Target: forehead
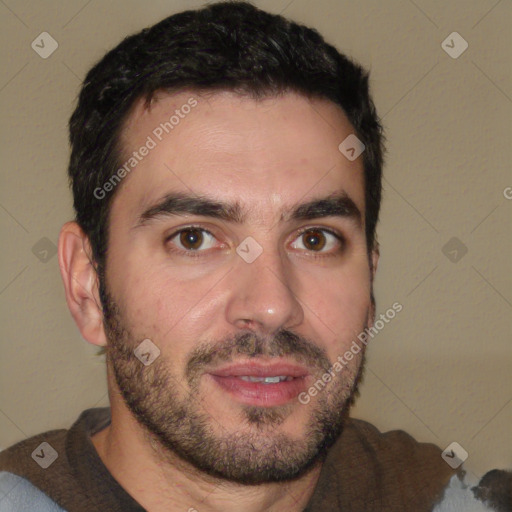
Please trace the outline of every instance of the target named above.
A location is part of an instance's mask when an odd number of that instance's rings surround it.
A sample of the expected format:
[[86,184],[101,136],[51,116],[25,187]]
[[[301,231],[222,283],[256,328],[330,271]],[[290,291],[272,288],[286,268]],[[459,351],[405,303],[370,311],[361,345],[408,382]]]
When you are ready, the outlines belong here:
[[289,93],[276,97],[255,100],[229,92],[200,93],[189,90],[174,94],[158,94],[147,109],[142,100],[136,103],[125,124],[120,141],[122,149],[120,166],[126,168],[112,205],[112,216],[121,215],[133,220],[138,214],[167,193],[180,192],[243,204],[260,219],[301,200],[341,192],[347,194],[362,212],[364,211],[364,183],[362,157],[350,162],[340,153],[338,146],[354,130],[340,107],[327,100],[309,99],[299,94]]

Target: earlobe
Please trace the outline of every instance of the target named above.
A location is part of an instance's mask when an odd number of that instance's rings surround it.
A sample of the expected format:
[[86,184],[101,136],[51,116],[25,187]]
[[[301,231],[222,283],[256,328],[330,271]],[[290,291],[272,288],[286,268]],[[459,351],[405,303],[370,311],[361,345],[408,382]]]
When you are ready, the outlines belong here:
[[88,238],[76,222],[68,222],[62,227],[59,238],[58,251],[59,264],[65,290],[66,300],[71,313],[84,339],[95,345],[106,346],[107,342],[103,326],[103,313],[99,296],[99,285],[97,273],[92,263],[93,259]]

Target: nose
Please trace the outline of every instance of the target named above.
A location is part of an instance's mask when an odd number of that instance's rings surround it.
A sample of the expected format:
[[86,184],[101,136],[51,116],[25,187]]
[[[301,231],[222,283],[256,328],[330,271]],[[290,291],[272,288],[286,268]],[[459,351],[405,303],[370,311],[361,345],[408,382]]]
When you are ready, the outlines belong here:
[[304,318],[304,312],[301,304],[293,291],[294,278],[292,269],[286,266],[286,262],[277,251],[264,250],[262,254],[252,263],[248,263],[241,258],[236,261],[234,270],[230,273],[230,293],[226,308],[226,318],[229,323],[240,329],[248,329],[268,334],[274,333],[281,329],[295,327],[301,324]]

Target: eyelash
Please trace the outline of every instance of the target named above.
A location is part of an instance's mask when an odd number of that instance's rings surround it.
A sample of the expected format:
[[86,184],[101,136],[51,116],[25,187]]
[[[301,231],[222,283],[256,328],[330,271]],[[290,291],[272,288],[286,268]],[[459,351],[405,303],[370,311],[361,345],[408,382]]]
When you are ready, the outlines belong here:
[[332,235],[338,242],[340,246],[334,251],[329,252],[325,252],[307,251],[309,258],[314,258],[335,257],[340,255],[346,245],[346,240],[344,236],[340,233],[334,230],[322,227],[316,226],[308,226],[299,230],[295,239],[295,240],[300,237],[305,233],[309,231],[320,231]]
[[[210,231],[200,226],[196,225],[189,225],[179,229],[171,234],[164,239],[166,244],[179,234],[185,231],[192,230],[198,230],[209,234],[213,237],[216,238],[214,234]],[[205,251],[191,251],[193,250],[186,251],[179,249],[173,248],[168,249],[173,253],[184,256],[193,258],[198,257],[203,257]]]
[[[337,250],[333,252],[325,253],[312,251],[308,251],[308,257],[315,258],[321,258],[325,257],[338,256],[346,244],[346,240],[344,236],[336,231],[327,228],[316,226],[309,226],[300,229],[297,234],[294,240],[295,240],[308,231],[315,231],[315,230],[330,234],[336,238],[341,247]],[[208,234],[215,238],[215,235],[210,231],[198,225],[188,225],[174,232],[165,238],[165,242],[166,244],[182,232],[194,229]],[[207,250],[199,251],[189,250],[187,251],[174,248],[168,249],[173,253],[189,257],[203,257]]]

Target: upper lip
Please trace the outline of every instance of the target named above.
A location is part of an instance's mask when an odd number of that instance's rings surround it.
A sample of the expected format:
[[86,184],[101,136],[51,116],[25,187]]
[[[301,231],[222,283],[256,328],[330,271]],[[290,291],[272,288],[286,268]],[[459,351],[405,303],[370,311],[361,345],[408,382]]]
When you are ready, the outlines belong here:
[[288,376],[298,378],[307,376],[310,372],[304,367],[293,363],[279,362],[270,362],[266,363],[262,362],[253,361],[249,362],[232,364],[207,372],[213,375],[222,377],[239,376],[272,377],[275,376]]

